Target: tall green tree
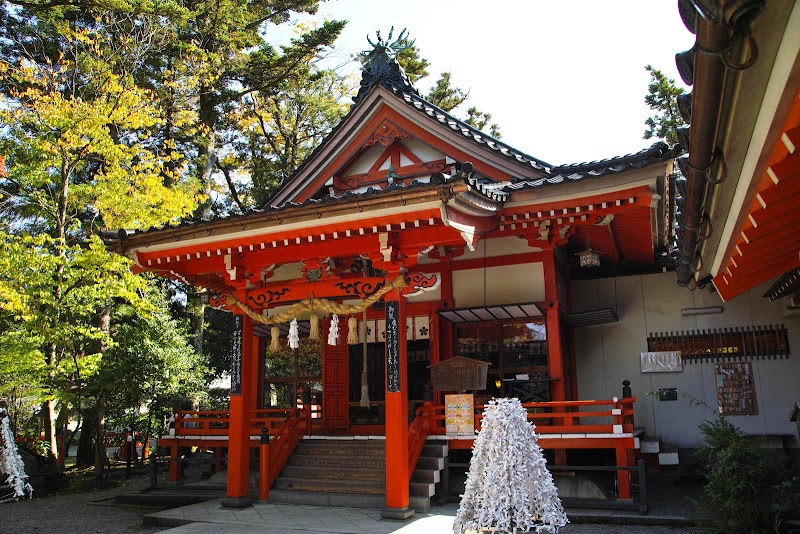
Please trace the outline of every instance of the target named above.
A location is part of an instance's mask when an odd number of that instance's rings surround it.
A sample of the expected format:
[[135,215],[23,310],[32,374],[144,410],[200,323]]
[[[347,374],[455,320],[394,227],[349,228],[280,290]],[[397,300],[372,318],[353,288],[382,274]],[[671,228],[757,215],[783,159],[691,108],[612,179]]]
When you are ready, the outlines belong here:
[[655,113],[645,121],[647,127],[644,133],[643,139],[655,138],[664,140],[671,146],[678,142],[677,129],[685,125],[678,108],[677,98],[685,92],[683,88],[676,86],[674,79],[670,79],[661,71],[648,64],[645,68],[650,75],[650,82],[648,86],[648,93],[645,97],[645,103]]
[[[127,262],[107,251],[94,236],[106,228],[145,228],[175,221],[192,212],[200,199],[192,183],[177,175],[164,180],[164,153],[151,150],[146,141],[162,117],[150,93],[136,85],[128,69],[131,63],[109,44],[100,19],[96,20],[97,28],[79,26],[66,19],[53,19],[29,28],[28,35],[41,35],[40,40],[17,40],[14,54],[0,58],[0,122],[8,126],[0,132],[0,151],[9,157],[7,175],[0,179],[0,193],[13,220],[9,229],[23,237],[11,248],[22,259],[42,258],[29,264],[38,267],[37,283],[14,287],[17,292],[36,299],[29,308],[31,332],[36,332],[46,371],[44,408],[46,436],[53,455],[57,455],[55,403],[62,363],[90,353],[100,353],[109,341],[102,317],[116,298],[134,297],[138,281],[130,274]],[[1,276],[9,282],[26,279],[9,259]],[[24,14],[5,11],[6,17],[19,18]]]
[[352,94],[354,82],[330,70],[312,72],[306,79],[291,81],[278,92],[253,92],[244,96],[234,111],[229,115],[234,127],[228,132],[229,142],[225,144],[233,150],[217,163],[227,180],[232,180],[233,170],[249,176],[250,187],[241,189],[251,198],[233,197],[239,209],[244,210],[251,206],[262,206],[270,197],[280,183],[289,177],[346,113],[349,108],[345,102],[346,97]]

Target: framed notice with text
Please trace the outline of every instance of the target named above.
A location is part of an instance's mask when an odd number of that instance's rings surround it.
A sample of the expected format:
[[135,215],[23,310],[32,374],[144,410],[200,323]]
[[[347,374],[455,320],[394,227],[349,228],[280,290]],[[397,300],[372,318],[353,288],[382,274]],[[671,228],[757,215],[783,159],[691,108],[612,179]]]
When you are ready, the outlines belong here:
[[751,362],[726,362],[715,364],[714,368],[719,412],[723,415],[756,415],[758,414]]
[[446,431],[447,435],[474,436],[474,396],[471,394],[454,394],[450,395],[445,395],[445,417]]

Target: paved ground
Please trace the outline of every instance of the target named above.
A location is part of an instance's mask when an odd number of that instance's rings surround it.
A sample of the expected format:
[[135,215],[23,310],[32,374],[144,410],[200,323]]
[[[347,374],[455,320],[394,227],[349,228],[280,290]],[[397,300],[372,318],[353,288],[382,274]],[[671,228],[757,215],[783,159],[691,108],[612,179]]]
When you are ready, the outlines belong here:
[[[175,521],[192,520],[196,522],[166,530],[163,534],[218,534],[222,532],[233,534],[313,534],[444,534],[452,532],[452,525],[457,509],[455,504],[433,508],[429,513],[419,514],[404,522],[382,520],[379,511],[349,508],[337,508],[284,504],[258,504],[242,510],[223,509],[216,500],[157,513],[162,518],[169,518]],[[700,533],[700,529],[682,526],[678,528],[652,525],[573,524],[560,531],[566,534],[600,533],[609,534],[621,533],[664,534],[681,532]],[[630,514],[608,514],[609,521],[630,518]]]
[[[205,534],[301,534],[390,534],[431,534],[452,532],[452,524],[457,508],[455,504],[433,508],[429,513],[416,515],[412,520],[401,522],[382,520],[378,510],[369,510],[274,504],[262,504],[240,511],[222,509],[217,500],[158,513],[178,521],[193,520],[192,524],[175,527],[163,526],[143,527],[143,517],[153,510],[115,507],[111,501],[115,495],[136,492],[148,484],[147,477],[140,477],[111,488],[80,493],[66,493],[0,505],[0,534],[28,534],[42,532],[112,534],[128,533]],[[626,518],[641,519],[639,514],[607,512],[604,524],[584,524],[588,513],[596,519],[601,511],[567,511],[574,523],[561,530],[564,534],[636,534],[701,533],[702,529],[683,526],[675,528],[667,526],[614,524]],[[698,497],[698,487],[676,485],[673,479],[655,474],[650,483],[651,511],[645,518],[691,517],[692,509],[689,499]]]

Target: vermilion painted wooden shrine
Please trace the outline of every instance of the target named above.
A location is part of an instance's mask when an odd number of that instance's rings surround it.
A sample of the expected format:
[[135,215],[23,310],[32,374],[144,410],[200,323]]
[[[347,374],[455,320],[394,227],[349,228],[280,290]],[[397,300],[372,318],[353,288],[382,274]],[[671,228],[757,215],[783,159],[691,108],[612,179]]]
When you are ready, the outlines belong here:
[[[195,413],[191,428],[178,418],[174,435],[160,441],[176,453],[180,446],[227,447],[229,504],[245,503],[250,493],[248,477],[262,427],[270,430],[270,485],[298,442],[308,437],[371,437],[385,439],[385,501],[388,512],[401,516],[409,510],[411,476],[425,441],[435,438],[454,449],[471,447],[472,439],[446,435],[443,395],[458,391],[430,391],[430,367],[458,355],[488,363],[487,389],[474,392],[479,425],[480,405],[493,396],[517,396],[527,404],[544,448],[556,450],[555,461],[562,464],[573,449],[612,449],[618,466],[631,466],[637,442],[633,426],[634,399],[578,399],[571,320],[582,320],[570,313],[569,271],[574,264],[633,265],[643,272],[660,270],[657,260],[666,246],[672,202],[667,180],[675,154],[664,143],[635,154],[584,164],[554,166],[521,152],[447,114],[421,98],[395,62],[389,44],[380,42],[365,61],[361,86],[350,112],[262,210],[229,218],[133,233],[121,239],[121,246],[139,270],[155,272],[209,290],[212,303],[241,317],[240,359],[235,364],[229,412]],[[322,316],[321,375],[303,378],[301,386],[312,395],[290,392],[301,404],[274,406],[275,392],[288,384],[268,374],[270,319],[305,302],[296,318],[305,333],[312,313]],[[397,284],[364,311],[337,315],[339,329],[328,343],[333,314],[318,306],[323,302],[353,308],[391,283]],[[620,470],[618,489],[621,500],[631,498],[629,474]],[[361,407],[362,373],[369,377],[370,407]],[[347,344],[350,316],[358,320],[358,343]],[[588,321],[615,320],[612,310],[598,310]],[[386,339],[396,336],[397,354],[386,359]]]

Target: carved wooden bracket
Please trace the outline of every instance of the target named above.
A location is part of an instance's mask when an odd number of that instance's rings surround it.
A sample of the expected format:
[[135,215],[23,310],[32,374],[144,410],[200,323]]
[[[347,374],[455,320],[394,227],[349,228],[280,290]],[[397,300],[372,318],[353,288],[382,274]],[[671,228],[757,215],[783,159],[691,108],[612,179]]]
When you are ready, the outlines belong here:
[[409,297],[420,294],[424,292],[435,290],[441,283],[441,276],[438,274],[426,274],[413,272],[406,275],[406,280],[408,284],[407,288],[403,290],[403,295]]

